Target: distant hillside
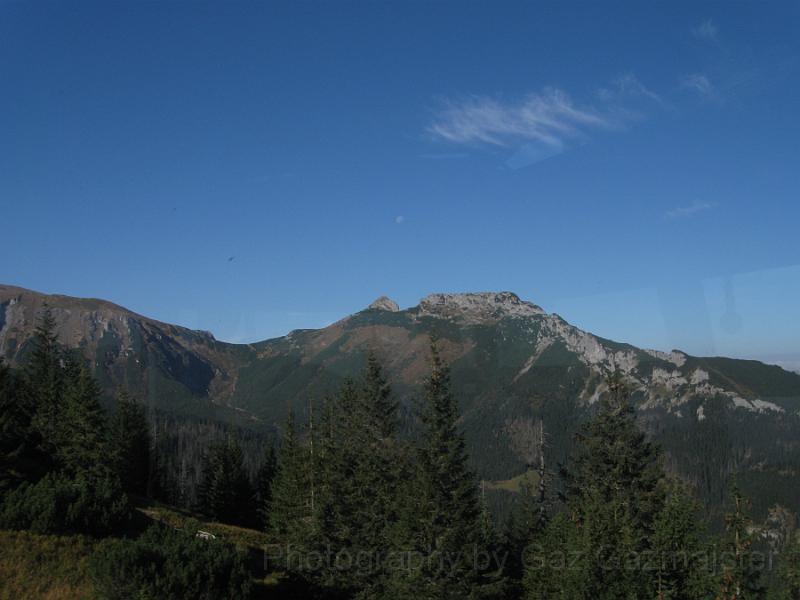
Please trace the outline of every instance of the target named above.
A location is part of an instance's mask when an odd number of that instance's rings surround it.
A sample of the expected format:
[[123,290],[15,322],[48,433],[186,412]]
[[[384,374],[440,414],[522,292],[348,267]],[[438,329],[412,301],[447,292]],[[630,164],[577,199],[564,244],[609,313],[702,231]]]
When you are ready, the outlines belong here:
[[58,323],[58,333],[62,342],[69,347],[79,349],[92,362],[97,378],[109,392],[121,387],[127,389],[135,396],[157,407],[178,412],[208,415],[228,415],[226,409],[232,396],[239,365],[246,362],[253,353],[252,348],[217,342],[210,333],[192,330],[147,318],[107,301],[95,299],[82,299],[59,295],[45,295],[16,287],[0,285],[0,353],[14,365],[26,354],[38,318],[45,305],[49,306]]
[[109,392],[121,386],[151,405],[169,411],[270,426],[281,424],[290,405],[303,415],[310,399],[318,399],[362,367],[367,352],[375,352],[385,364],[396,394],[409,407],[427,370],[429,336],[435,334],[453,370],[453,379],[463,414],[462,421],[480,477],[496,481],[517,478],[536,457],[535,422],[544,418],[550,465],[563,461],[571,446],[573,434],[604,388],[604,375],[620,369],[634,394],[643,426],[663,443],[673,468],[695,484],[706,497],[718,501],[731,474],[738,473],[742,485],[757,492],[756,505],[761,510],[778,501],[800,510],[795,491],[800,485],[800,375],[755,361],[694,357],[678,351],[647,350],[593,336],[511,293],[433,294],[404,311],[386,297],[324,329],[294,331],[286,336],[245,346],[216,341],[212,335],[152,320],[105,301],[45,295],[11,286],[0,286],[0,352],[13,363],[26,353],[38,314],[47,302],[58,322],[61,338],[68,346],[79,348],[92,363],[98,378]]

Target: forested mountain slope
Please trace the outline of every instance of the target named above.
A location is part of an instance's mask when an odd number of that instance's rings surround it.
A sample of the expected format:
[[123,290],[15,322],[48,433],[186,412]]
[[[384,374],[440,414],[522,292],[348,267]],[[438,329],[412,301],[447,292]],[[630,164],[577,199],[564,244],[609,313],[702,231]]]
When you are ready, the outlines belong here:
[[462,423],[480,477],[493,480],[513,479],[538,459],[537,422],[543,418],[549,464],[556,468],[569,451],[576,426],[591,412],[607,374],[618,369],[633,393],[642,426],[664,445],[670,466],[694,483],[707,499],[720,502],[731,475],[735,473],[761,512],[777,502],[800,510],[795,492],[800,482],[800,376],[756,361],[693,357],[679,351],[661,352],[606,340],[575,328],[558,316],[508,293],[432,294],[405,311],[383,297],[364,310],[319,330],[297,330],[283,337],[243,346],[216,341],[212,335],[152,320],[102,300],[49,296],[10,286],[0,286],[0,353],[13,363],[25,354],[39,312],[46,302],[58,323],[59,338],[68,346],[79,348],[92,363],[98,380],[110,391],[120,385],[152,407],[179,414],[234,420],[269,429],[282,423],[291,405],[302,419],[311,400],[317,400],[362,368],[367,352],[374,352],[385,366],[396,396],[406,408],[411,404],[427,371],[429,337],[437,335],[443,356],[451,363],[454,388],[461,405]]

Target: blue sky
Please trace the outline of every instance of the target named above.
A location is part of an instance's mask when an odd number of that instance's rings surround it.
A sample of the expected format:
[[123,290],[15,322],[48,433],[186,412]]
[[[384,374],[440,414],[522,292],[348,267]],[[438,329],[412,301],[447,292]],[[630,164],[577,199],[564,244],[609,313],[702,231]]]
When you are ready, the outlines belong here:
[[649,347],[758,358],[800,368],[800,244],[798,240],[800,173],[800,4],[794,2],[428,3],[46,3],[0,2],[0,210],[4,221],[0,281],[48,292],[107,298],[152,317],[214,332],[220,340],[249,341],[280,335],[294,328],[323,326],[387,294],[406,307],[434,291],[512,290],[596,334]]

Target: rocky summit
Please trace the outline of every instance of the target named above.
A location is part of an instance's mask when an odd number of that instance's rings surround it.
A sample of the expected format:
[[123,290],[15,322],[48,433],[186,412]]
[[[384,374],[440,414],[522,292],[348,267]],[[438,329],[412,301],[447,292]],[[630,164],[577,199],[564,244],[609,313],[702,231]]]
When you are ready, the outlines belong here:
[[701,458],[716,451],[709,445],[739,448],[715,468],[727,476],[736,472],[742,485],[754,489],[765,502],[779,501],[800,508],[795,492],[800,482],[800,376],[756,361],[695,357],[682,352],[644,349],[594,336],[510,292],[438,293],[424,297],[417,306],[402,309],[385,295],[362,310],[320,330],[297,330],[286,336],[252,344],[230,344],[216,340],[212,335],[153,320],[106,301],[45,295],[11,286],[0,286],[0,351],[12,364],[27,351],[37,318],[46,302],[57,321],[62,342],[83,352],[108,394],[122,386],[151,406],[177,414],[200,415],[269,427],[281,425],[290,405],[304,415],[309,400],[333,391],[345,378],[359,373],[370,351],[383,361],[397,398],[404,407],[412,407],[428,369],[430,336],[435,335],[444,356],[451,365],[453,382],[463,415],[461,422],[481,477],[493,480],[510,480],[524,472],[535,454],[530,442],[538,422],[543,420],[554,462],[562,461],[570,449],[574,433],[605,389],[605,376],[618,370],[633,393],[643,427],[662,443],[675,470],[713,495],[725,477],[712,476]]
[[394,301],[386,296],[381,296],[369,305],[368,309],[389,311],[390,312],[399,312],[399,305]]
[[420,313],[453,318],[465,322],[479,322],[496,321],[505,317],[520,317],[546,314],[544,310],[532,303],[523,301],[515,294],[511,292],[480,292],[482,293],[432,294],[422,299],[419,305]]

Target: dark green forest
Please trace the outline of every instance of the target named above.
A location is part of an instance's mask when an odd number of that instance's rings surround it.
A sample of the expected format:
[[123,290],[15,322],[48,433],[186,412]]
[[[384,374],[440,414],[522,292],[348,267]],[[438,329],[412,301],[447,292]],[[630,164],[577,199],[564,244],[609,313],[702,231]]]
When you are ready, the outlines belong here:
[[[123,392],[107,407],[88,364],[58,342],[52,317],[46,310],[37,327],[33,349],[19,369],[0,365],[0,523],[2,529],[63,536],[82,535],[98,543],[87,567],[96,598],[123,599],[244,598],[423,599],[768,599],[800,599],[800,540],[793,526],[777,541],[753,519],[754,509],[738,482],[722,476],[725,461],[735,460],[736,448],[724,445],[735,425],[714,417],[712,406],[705,421],[704,448],[693,447],[696,466],[688,478],[678,479],[663,452],[637,418],[629,391],[618,374],[609,375],[605,392],[567,447],[566,409],[547,404],[530,449],[529,470],[517,493],[505,493],[500,503],[477,477],[460,425],[459,407],[449,369],[432,338],[425,388],[411,413],[400,409],[377,357],[367,356],[360,377],[344,380],[334,395],[310,399],[302,419],[291,411],[279,434],[150,411]],[[142,508],[157,503],[170,505],[213,522],[264,532],[269,541],[257,554],[202,531],[197,520],[179,528],[143,516]],[[699,499],[717,495],[722,511],[709,511]],[[682,432],[665,428],[660,436],[680,436]]]

